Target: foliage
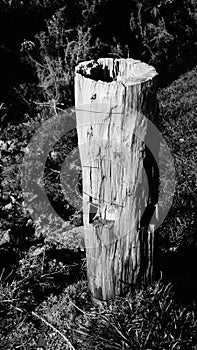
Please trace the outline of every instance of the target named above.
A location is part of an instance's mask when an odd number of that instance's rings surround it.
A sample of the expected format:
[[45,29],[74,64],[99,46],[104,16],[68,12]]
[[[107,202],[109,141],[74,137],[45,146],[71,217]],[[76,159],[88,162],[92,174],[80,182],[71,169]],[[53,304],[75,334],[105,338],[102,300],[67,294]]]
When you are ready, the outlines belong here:
[[[77,141],[76,130],[71,130],[69,134],[59,138],[58,134],[62,133],[62,123],[56,123],[56,134],[54,128],[54,108],[40,107],[37,111],[37,117],[33,120],[27,115],[24,121],[16,125],[7,125],[7,127],[1,129],[2,138],[0,141],[0,150],[1,182],[0,189],[2,194],[0,201],[1,221],[0,225],[1,233],[0,238],[3,242],[3,237],[8,237],[7,241],[15,249],[25,250],[32,241],[42,237],[46,237],[47,233],[56,229],[55,215],[49,215],[46,210],[47,206],[51,206],[60,218],[58,225],[62,227],[65,220],[68,220],[70,215],[74,213],[74,209],[68,202],[64,194],[60,179],[60,171],[65,158],[77,145]],[[48,146],[52,151],[46,154],[46,162],[43,174],[43,164],[38,154],[39,146],[42,152]],[[38,204],[39,220],[36,219],[36,213],[31,212],[32,205],[27,207],[27,203],[31,203],[39,195],[39,199]],[[39,188],[36,184],[40,177],[44,178],[44,186],[47,197],[42,198],[39,194]],[[28,145],[34,134],[40,136],[38,142],[34,143],[34,148],[29,151]],[[73,117],[73,112],[67,110],[66,115],[58,110],[59,119],[68,117]],[[29,154],[28,164],[24,163],[23,156]],[[42,131],[41,135],[37,130],[42,126]],[[80,217],[76,220],[72,218],[73,222],[79,222]],[[24,187],[27,181],[29,184],[28,188]],[[52,153],[57,155],[57,157],[51,156]],[[23,188],[21,182],[23,177]],[[52,141],[50,138],[52,132]],[[34,182],[32,186],[32,178]],[[35,212],[35,205],[33,207]],[[67,178],[68,181],[72,180]]]
[[[171,80],[184,69],[183,65],[190,67],[195,64],[196,36],[197,29],[196,4],[191,0],[186,0],[179,4],[177,0],[167,1],[154,0],[154,3],[141,0],[137,0],[130,3],[126,2],[124,10],[120,10],[119,5],[109,0],[97,3],[93,0],[89,2],[82,0],[76,4],[76,11],[68,4],[54,15],[51,20],[47,22],[47,30],[39,34],[36,38],[39,43],[39,54],[41,58],[41,65],[37,64],[37,70],[40,83],[44,90],[48,100],[58,100],[62,103],[73,101],[73,95],[64,92],[67,84],[69,92],[73,87],[74,68],[79,61],[100,56],[126,57],[139,58],[153,65],[157,68],[161,78],[159,83],[162,85]],[[123,25],[126,19],[128,20],[127,25]],[[70,10],[71,18],[67,18]],[[111,12],[114,16],[109,16]]]
[[[80,0],[62,2],[61,0],[57,2],[33,0],[29,3],[22,1],[3,1],[0,13],[2,17],[2,31],[1,48],[3,59],[2,77],[0,84],[0,95],[9,110],[10,119],[17,119],[23,112],[28,113],[33,117],[36,112],[30,101],[35,100],[59,103],[64,107],[74,103],[73,87],[74,67],[81,60],[103,56],[122,57],[130,57],[140,59],[155,66],[160,74],[160,85],[164,86],[176,77],[196,64],[197,10],[195,0],[185,0],[180,3],[178,0],[161,0],[147,1],[141,0],[125,1],[124,6],[111,0],[90,1]],[[5,24],[10,23],[10,17],[15,28],[15,39],[7,34],[9,31],[4,29]],[[8,93],[5,93],[5,86]]]
[[[82,27],[77,27],[75,35],[74,35],[72,30],[65,31],[61,25],[57,14],[49,23],[48,26],[48,33],[41,33],[37,39],[39,39],[39,53],[42,59],[42,65],[36,63],[39,82],[40,82],[39,86],[43,89],[45,101],[68,106],[73,104],[73,90],[74,68],[80,61],[89,58],[88,56],[90,49],[90,34],[89,30],[85,31]],[[72,41],[72,36],[74,37]]]
[[158,69],[160,76],[160,82],[163,86],[166,82],[166,73],[170,81],[182,71],[183,71],[183,64],[189,67],[195,64],[196,36],[197,27],[196,14],[197,9],[195,4],[192,0],[182,1],[181,3],[176,0],[168,1],[149,1],[137,0],[135,3],[135,10],[131,12],[130,27],[135,45],[134,45],[138,50],[138,57],[142,57],[147,62],[154,65]]
[[[29,214],[24,205],[24,202],[20,184],[20,165],[28,142],[28,138],[32,135],[33,127],[32,123],[29,120],[17,126],[8,125],[6,129],[1,129],[2,138],[0,142],[0,151],[1,155],[0,160],[1,170],[1,183],[0,187],[1,191],[1,203],[0,207],[1,213],[1,230],[4,231],[9,230],[11,243],[16,248],[25,242],[25,240],[29,238],[33,232],[33,224],[30,219]],[[34,126],[35,126],[37,122],[35,119]]]

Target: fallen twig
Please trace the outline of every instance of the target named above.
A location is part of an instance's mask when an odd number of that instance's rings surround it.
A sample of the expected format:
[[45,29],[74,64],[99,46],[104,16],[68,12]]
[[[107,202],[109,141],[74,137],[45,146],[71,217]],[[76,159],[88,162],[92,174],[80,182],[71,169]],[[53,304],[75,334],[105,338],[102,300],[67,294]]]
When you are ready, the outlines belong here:
[[57,333],[66,341],[70,348],[70,350],[76,350],[70,342],[66,336],[57,329],[47,321],[45,319],[38,315],[34,312],[32,310],[32,315],[39,319],[44,323],[51,328]]

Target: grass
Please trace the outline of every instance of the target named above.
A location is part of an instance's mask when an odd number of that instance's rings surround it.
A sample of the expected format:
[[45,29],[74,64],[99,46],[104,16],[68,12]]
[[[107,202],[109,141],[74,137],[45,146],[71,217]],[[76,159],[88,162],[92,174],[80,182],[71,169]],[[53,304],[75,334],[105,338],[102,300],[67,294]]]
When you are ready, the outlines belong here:
[[169,147],[174,160],[176,175],[176,188],[174,196],[172,208],[168,216],[160,230],[165,237],[168,237],[169,245],[175,249],[177,249],[183,245],[196,244],[196,211],[197,203],[196,196],[197,186],[196,175],[197,153],[197,131],[196,127],[197,93],[196,85],[197,77],[197,67],[185,74],[168,87],[159,91],[158,97],[160,108],[160,115],[159,128]]
[[9,295],[9,300],[6,294],[0,302],[6,304],[8,314],[10,319],[9,330],[6,335],[1,332],[1,340],[3,348],[16,349],[16,344],[18,348],[27,349],[33,349],[37,346],[44,347],[48,349],[107,349],[132,349],[136,350],[147,349],[163,350],[164,349],[187,349],[189,350],[196,349],[197,338],[197,334],[196,330],[197,324],[196,316],[193,310],[176,304],[173,299],[173,295],[170,285],[165,286],[159,281],[153,286],[139,291],[134,294],[129,294],[124,298],[117,298],[113,301],[107,303],[103,302],[96,306],[91,301],[86,282],[81,281],[68,287],[59,295],[51,295],[31,312],[25,310],[16,306],[16,300]]

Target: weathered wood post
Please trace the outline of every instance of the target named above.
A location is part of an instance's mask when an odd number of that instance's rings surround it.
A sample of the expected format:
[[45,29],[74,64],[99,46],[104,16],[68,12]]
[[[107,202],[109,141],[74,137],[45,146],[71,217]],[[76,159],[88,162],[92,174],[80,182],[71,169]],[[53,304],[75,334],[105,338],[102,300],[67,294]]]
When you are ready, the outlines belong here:
[[[151,133],[151,125],[157,118],[156,86],[155,82],[157,74],[154,68],[140,61],[129,59],[120,59],[104,58],[97,61],[91,61],[80,63],[75,69],[75,100],[78,140],[79,149],[82,166],[83,186],[83,216],[85,235],[85,242],[87,257],[87,270],[89,287],[94,298],[105,300],[112,298],[116,295],[123,295],[133,286],[151,282],[153,274],[154,225],[150,224],[158,199],[158,171],[156,158],[159,146],[157,141]],[[150,151],[148,142],[155,151]]]

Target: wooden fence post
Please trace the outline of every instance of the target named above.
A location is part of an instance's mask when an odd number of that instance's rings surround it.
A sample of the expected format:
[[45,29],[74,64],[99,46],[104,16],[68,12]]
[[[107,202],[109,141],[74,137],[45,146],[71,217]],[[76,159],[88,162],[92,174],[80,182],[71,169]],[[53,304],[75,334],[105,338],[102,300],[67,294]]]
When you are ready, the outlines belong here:
[[[157,118],[156,81],[157,73],[153,67],[139,61],[131,59],[121,59],[103,58],[96,61],[81,62],[75,69],[75,100],[78,140],[79,149],[82,166],[83,186],[83,216],[85,236],[88,281],[90,290],[94,298],[102,300],[107,300],[119,295],[125,295],[132,286],[151,283],[153,274],[154,225],[150,221],[155,212],[158,200],[158,184],[159,178],[156,158],[159,150],[158,142],[151,133],[151,122],[155,122]],[[154,152],[154,156],[148,146],[149,141]]]

